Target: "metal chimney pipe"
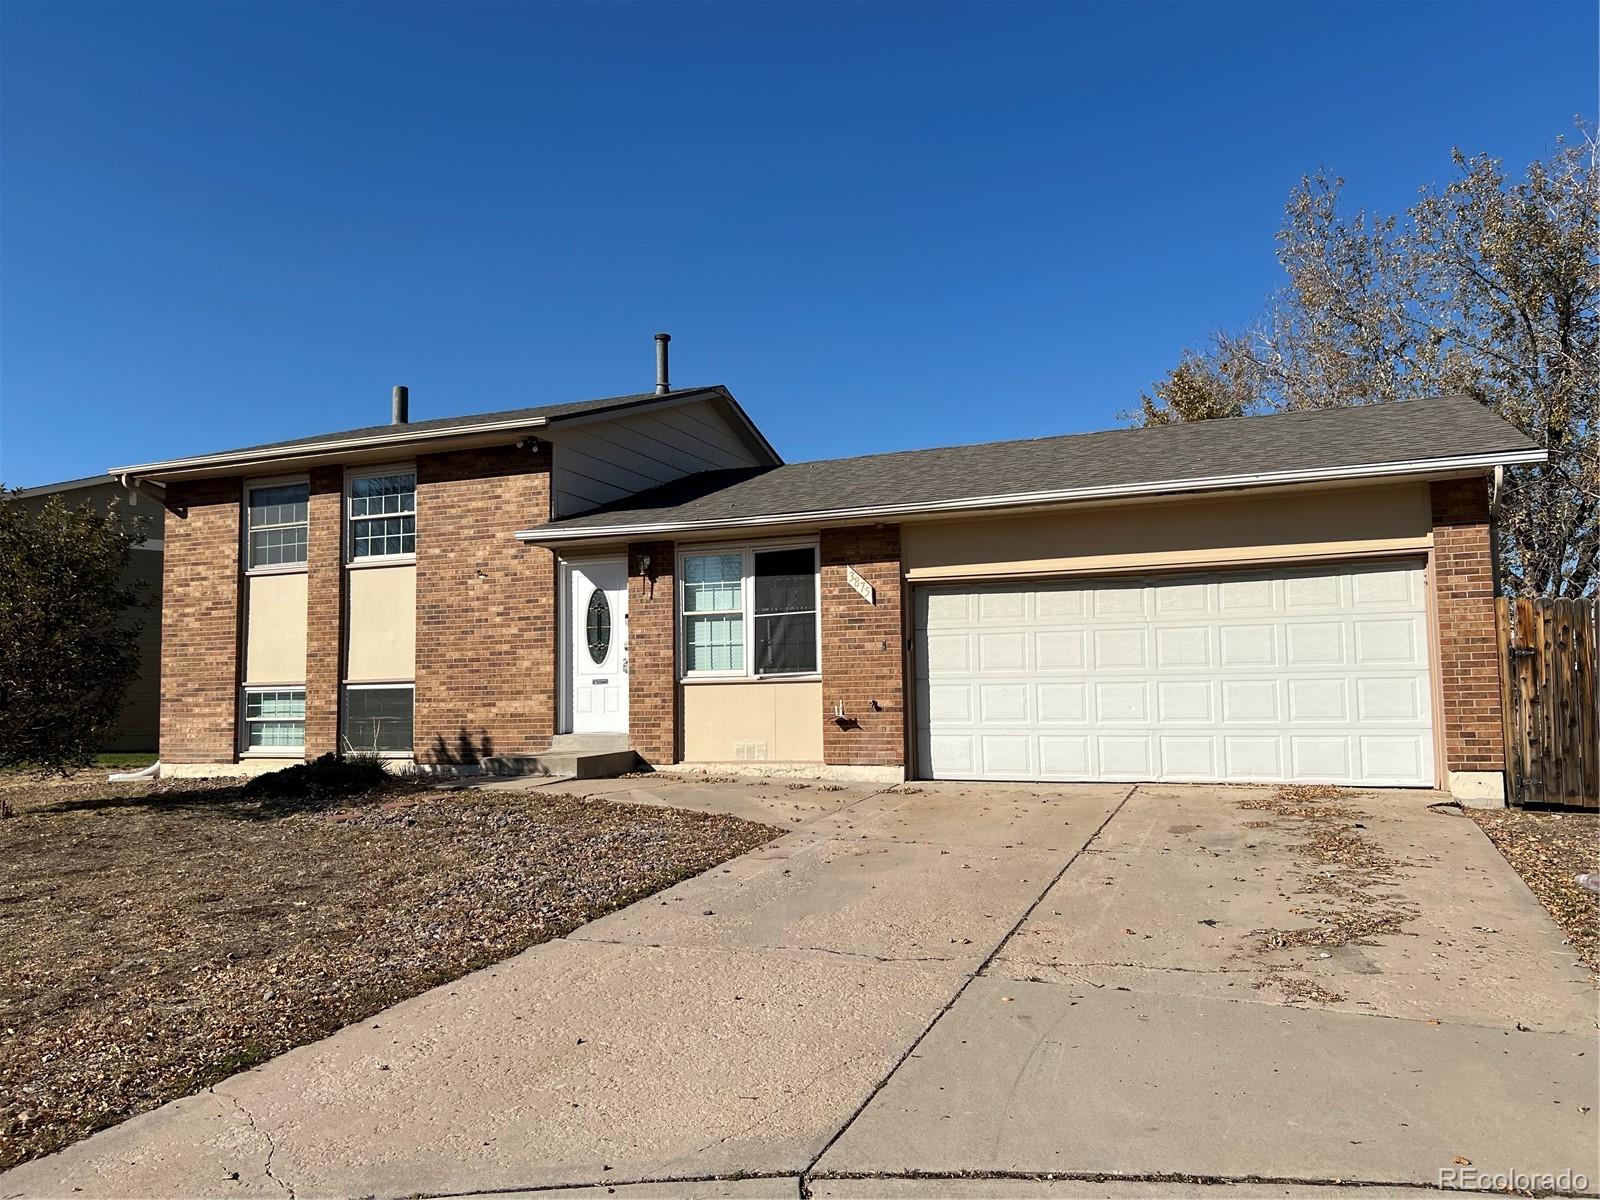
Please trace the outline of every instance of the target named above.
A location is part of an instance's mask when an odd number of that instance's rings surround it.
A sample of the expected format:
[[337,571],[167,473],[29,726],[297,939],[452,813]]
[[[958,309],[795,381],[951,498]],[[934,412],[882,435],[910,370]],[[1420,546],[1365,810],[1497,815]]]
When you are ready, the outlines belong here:
[[392,414],[391,423],[397,425],[408,423],[408,388],[404,386],[394,386],[392,393]]
[[666,394],[670,391],[669,372],[669,354],[668,345],[671,339],[671,334],[663,332],[659,332],[654,335],[656,346],[656,368],[657,380],[655,390],[656,394]]

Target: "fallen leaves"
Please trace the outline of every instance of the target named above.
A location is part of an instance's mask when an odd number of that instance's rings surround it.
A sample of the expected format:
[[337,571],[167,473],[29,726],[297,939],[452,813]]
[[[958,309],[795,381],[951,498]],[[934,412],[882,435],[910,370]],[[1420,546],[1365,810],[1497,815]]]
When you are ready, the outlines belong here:
[[107,786],[102,775],[89,782],[29,784],[0,778],[19,814],[0,823],[0,860],[8,864],[0,892],[0,1030],[0,1169],[51,1150],[521,950],[759,845],[775,831],[731,818],[533,793],[450,791],[401,785],[374,796],[341,801],[342,811],[271,814],[242,801],[233,789],[195,780]]

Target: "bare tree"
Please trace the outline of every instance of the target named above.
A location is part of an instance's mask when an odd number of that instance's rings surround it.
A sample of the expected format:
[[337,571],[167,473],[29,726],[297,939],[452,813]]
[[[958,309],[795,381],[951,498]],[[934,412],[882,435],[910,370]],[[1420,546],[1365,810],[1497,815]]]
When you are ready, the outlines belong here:
[[1402,400],[1453,392],[1467,393],[1502,415],[1550,451],[1549,465],[1511,470],[1501,501],[1502,575],[1508,590],[1528,594],[1583,596],[1600,586],[1600,432],[1597,428],[1597,394],[1600,390],[1600,209],[1595,188],[1596,139],[1583,127],[1576,141],[1559,140],[1553,154],[1513,181],[1494,157],[1453,153],[1457,176],[1443,188],[1428,188],[1403,216],[1344,215],[1339,204],[1343,181],[1324,172],[1306,177],[1292,193],[1276,240],[1287,280],[1259,321],[1238,335],[1218,334],[1204,351],[1190,351],[1142,403],[1135,419],[1145,424]]

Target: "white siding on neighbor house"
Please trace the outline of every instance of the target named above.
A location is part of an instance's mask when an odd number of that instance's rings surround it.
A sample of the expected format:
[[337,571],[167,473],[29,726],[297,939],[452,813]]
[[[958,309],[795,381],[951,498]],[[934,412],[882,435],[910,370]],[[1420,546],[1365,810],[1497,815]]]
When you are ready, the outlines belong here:
[[554,446],[553,483],[555,516],[570,516],[696,472],[758,465],[762,462],[710,401],[698,401],[678,407],[658,409],[565,429],[552,430],[549,437]]

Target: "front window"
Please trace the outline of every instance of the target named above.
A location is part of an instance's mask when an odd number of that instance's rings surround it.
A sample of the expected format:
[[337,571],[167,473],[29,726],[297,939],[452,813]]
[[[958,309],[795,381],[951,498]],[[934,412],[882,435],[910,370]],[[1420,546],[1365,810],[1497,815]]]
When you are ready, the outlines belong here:
[[290,751],[296,754],[302,753],[304,745],[305,693],[303,688],[251,688],[244,692],[245,749],[257,751]]
[[349,553],[352,560],[414,556],[416,544],[416,485],[414,473],[407,471],[355,476],[351,478],[349,492]]
[[758,551],[752,554],[754,585],[753,663],[755,674],[816,672],[817,668],[817,581],[815,549],[807,548]]
[[682,555],[680,597],[684,675],[759,676],[814,674],[819,670],[817,549],[814,545],[728,549]]
[[376,754],[410,754],[413,749],[413,706],[414,690],[411,685],[352,686],[346,687],[343,711],[343,747],[346,752]]
[[744,666],[743,554],[737,553],[691,555],[684,557],[682,601],[684,621],[685,669],[690,672],[743,672]]
[[254,570],[272,568],[290,568],[305,564],[307,560],[309,487],[307,482],[288,482],[249,486],[247,498],[247,568]]

